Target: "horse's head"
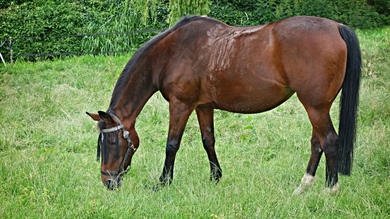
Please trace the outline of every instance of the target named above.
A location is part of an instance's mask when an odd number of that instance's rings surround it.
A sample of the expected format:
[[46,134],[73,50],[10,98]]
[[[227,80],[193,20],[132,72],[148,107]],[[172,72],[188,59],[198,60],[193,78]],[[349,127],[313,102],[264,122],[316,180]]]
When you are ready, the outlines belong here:
[[[101,178],[104,185],[109,189],[115,189],[121,185],[121,178],[127,171],[127,167],[130,165],[132,157],[138,147],[138,137],[134,129],[128,131],[126,129],[120,120],[113,111],[109,110],[106,114],[106,112],[99,111],[98,114],[87,113],[93,120],[98,121],[98,125],[100,132],[98,139],[97,154],[97,160],[99,161],[101,155]],[[132,132],[130,136],[129,131]],[[131,138],[131,137],[133,137],[133,142]]]

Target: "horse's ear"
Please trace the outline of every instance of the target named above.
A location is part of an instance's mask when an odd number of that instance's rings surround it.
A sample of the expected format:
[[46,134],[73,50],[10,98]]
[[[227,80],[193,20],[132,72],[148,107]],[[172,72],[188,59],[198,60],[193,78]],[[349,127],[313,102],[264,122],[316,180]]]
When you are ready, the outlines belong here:
[[99,121],[100,119],[100,118],[99,114],[97,114],[86,112],[86,114],[90,116],[94,121]]
[[101,117],[99,118],[108,123],[115,123],[115,122],[111,116],[105,112],[101,111],[98,111],[99,116],[98,114],[99,117]]

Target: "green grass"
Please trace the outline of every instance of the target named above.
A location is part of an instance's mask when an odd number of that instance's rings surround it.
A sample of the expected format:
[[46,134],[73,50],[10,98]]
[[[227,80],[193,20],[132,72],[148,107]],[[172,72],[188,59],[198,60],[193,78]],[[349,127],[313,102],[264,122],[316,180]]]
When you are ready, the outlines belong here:
[[[0,218],[7,218],[390,218],[390,27],[381,30],[357,31],[360,39],[364,62],[358,123],[358,132],[353,173],[351,177],[340,176],[341,191],[335,196],[323,193],[325,181],[324,158],[320,164],[315,184],[308,192],[300,196],[292,195],[304,173],[310,154],[311,127],[305,111],[295,96],[278,108],[262,114],[246,115],[217,111],[215,117],[217,149],[224,176],[218,185],[209,182],[209,167],[206,154],[202,146],[198,125],[194,114],[190,117],[176,161],[174,183],[156,192],[149,189],[156,184],[161,173],[165,153],[165,146],[168,123],[168,105],[158,93],[152,97],[138,118],[136,126],[141,140],[140,148],[133,159],[131,171],[125,176],[123,185],[119,190],[109,191],[101,185],[99,169],[100,164],[95,161],[97,137],[96,124],[84,113],[107,109],[115,81],[129,58],[129,54],[121,56],[84,56],[49,62],[26,63],[18,62],[11,67],[0,66]],[[331,112],[336,127],[338,123],[337,101]]]

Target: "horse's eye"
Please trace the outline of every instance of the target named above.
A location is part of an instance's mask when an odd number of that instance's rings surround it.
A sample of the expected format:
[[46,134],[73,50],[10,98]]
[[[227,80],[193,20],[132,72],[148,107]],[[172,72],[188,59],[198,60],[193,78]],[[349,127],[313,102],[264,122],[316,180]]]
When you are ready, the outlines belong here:
[[118,139],[117,138],[115,134],[111,133],[110,132],[108,139],[108,143],[111,145],[115,145],[116,144]]
[[115,145],[117,142],[117,138],[112,138],[110,142],[111,145]]

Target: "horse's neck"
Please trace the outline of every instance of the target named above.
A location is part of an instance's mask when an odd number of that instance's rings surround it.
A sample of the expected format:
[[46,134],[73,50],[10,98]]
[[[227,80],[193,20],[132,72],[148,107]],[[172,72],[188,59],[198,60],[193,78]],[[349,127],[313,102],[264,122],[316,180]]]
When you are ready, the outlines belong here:
[[[125,82],[123,88],[117,98],[118,98],[115,105],[110,107],[121,117],[124,118],[129,118],[135,121],[135,119],[139,114],[143,107],[150,98],[157,90],[156,86],[153,83],[152,72],[148,71],[135,71],[134,75],[130,76],[129,80]],[[146,75],[140,75],[142,74],[148,74]]]
[[[160,75],[162,72],[164,67],[169,60],[170,55],[166,48],[161,48],[158,44],[152,47],[154,48],[140,51],[133,60],[130,60],[129,65],[129,71],[131,71],[128,76],[124,76],[124,85],[118,90],[120,94],[117,98],[115,108],[120,111],[125,118],[127,117],[136,118],[148,100],[154,93],[160,89],[159,85]],[[153,60],[154,65],[151,65],[151,60]],[[131,68],[135,66],[135,69]],[[124,70],[126,72],[126,66]]]

